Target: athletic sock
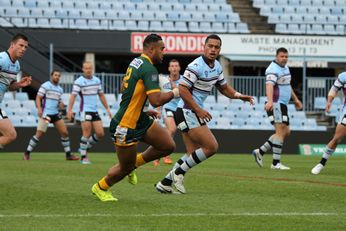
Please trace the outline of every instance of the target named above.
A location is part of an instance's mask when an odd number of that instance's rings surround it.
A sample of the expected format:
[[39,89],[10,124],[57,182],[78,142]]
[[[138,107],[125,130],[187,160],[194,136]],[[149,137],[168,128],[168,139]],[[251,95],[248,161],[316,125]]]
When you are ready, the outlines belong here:
[[273,151],[273,164],[274,166],[278,164],[279,163],[280,163],[281,156],[283,143],[282,141],[275,139],[273,139],[273,143],[272,147]]
[[107,183],[105,179],[107,177],[103,177],[102,179],[98,181],[98,186],[101,190],[106,191],[110,188],[109,184]]
[[32,151],[37,145],[39,141],[39,139],[35,136],[34,136],[30,139],[29,144],[26,151],[27,154],[31,154],[29,153],[32,152]]
[[65,137],[61,137],[61,142],[63,147],[66,154],[66,156],[70,156],[71,155],[70,142],[69,137],[63,138]]
[[87,138],[83,136],[82,136],[80,140],[80,146],[79,150],[81,155],[81,159],[85,158],[87,154],[88,140],[88,138]]
[[329,146],[326,146],[323,152],[323,154],[322,158],[320,162],[324,167],[329,157],[334,153],[335,149],[331,149],[327,147]]
[[93,135],[89,137],[88,142],[88,146],[87,148],[89,149],[93,147],[99,140],[95,133]]
[[259,151],[262,156],[267,152],[271,150],[273,146],[273,136],[271,136],[259,149]]
[[[180,167],[189,156],[188,154],[184,154],[175,164],[176,165],[174,165],[172,170],[174,170]],[[161,182],[162,184],[167,186],[172,184],[172,180],[170,172],[169,172]]]
[[182,165],[175,170],[175,174],[179,175],[181,174],[185,175],[186,172],[190,169],[196,165],[201,163],[202,162],[207,159],[206,155],[205,154],[201,148],[195,150],[184,162]]

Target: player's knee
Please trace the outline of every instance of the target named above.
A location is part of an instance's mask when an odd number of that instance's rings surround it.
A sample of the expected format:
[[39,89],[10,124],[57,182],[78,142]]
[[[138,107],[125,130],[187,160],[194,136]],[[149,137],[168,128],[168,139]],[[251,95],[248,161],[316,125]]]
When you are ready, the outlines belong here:
[[219,145],[218,144],[217,142],[213,142],[211,143],[205,148],[205,152],[207,152],[206,154],[209,156],[215,154],[218,150]]
[[290,136],[291,132],[289,129],[288,129],[285,134],[285,138],[286,137]]
[[173,142],[173,138],[172,140],[168,142],[165,146],[164,150],[167,155],[168,155],[174,152],[174,151],[176,147],[176,145],[174,141]]
[[61,137],[66,138],[69,136],[68,132],[66,131],[67,132],[62,132],[61,135]]
[[7,134],[7,139],[8,137],[9,142],[11,142],[15,140],[16,140],[17,136],[17,134],[15,130],[12,131]]
[[97,138],[100,139],[104,137],[104,132],[99,132],[95,133]]

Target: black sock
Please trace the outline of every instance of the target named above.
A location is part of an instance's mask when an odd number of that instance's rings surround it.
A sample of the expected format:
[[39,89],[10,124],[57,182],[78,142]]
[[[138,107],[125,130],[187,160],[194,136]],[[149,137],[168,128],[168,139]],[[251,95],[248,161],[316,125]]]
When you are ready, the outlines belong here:
[[273,165],[276,166],[279,162],[280,164],[280,160],[277,160],[273,159]]
[[323,158],[322,158],[320,162],[324,167],[327,161],[327,159]]

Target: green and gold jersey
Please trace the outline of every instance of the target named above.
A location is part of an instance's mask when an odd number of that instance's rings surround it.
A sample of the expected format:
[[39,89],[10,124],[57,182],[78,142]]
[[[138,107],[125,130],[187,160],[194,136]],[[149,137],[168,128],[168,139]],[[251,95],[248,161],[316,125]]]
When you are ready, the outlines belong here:
[[147,95],[148,95],[154,92],[160,92],[160,89],[158,81],[158,72],[156,68],[148,56],[143,54],[139,57],[134,59],[130,64],[123,79],[123,91],[119,109],[114,118],[115,120],[119,121],[119,126],[135,129],[138,122],[141,116],[144,116],[143,108],[147,99]]

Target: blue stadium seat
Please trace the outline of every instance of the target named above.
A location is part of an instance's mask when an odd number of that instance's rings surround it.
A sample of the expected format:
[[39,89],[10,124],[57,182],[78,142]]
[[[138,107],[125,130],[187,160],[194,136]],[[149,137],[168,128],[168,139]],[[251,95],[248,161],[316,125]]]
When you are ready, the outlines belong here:
[[237,30],[235,26],[235,23],[231,22],[226,24],[227,26],[227,32],[232,33],[237,33]]
[[130,13],[130,18],[133,20],[142,20],[143,16],[142,17],[142,12],[140,11],[134,11]]
[[223,12],[218,12],[220,13],[216,13],[215,16],[215,20],[221,22],[227,22],[231,21],[229,15],[229,13]]
[[219,22],[212,22],[212,31],[218,33],[226,33],[227,31],[227,29],[225,28],[223,23]]
[[6,8],[10,7],[11,5],[11,0],[0,0],[0,6]]
[[80,16],[80,11],[76,9],[71,9],[69,10],[68,11],[68,18],[77,19],[78,19],[82,16]]
[[178,4],[173,4],[173,11],[181,13],[184,11],[184,5],[182,4],[176,3]]
[[157,4],[150,4],[149,6],[149,10],[152,11],[159,12],[160,10],[160,6]]
[[335,26],[333,25],[328,24],[324,25],[324,30],[325,34],[332,35],[337,35],[337,32],[335,30]]
[[199,4],[195,5],[197,6],[197,11],[200,12],[208,12],[209,11],[208,6],[207,4]]
[[28,94],[25,92],[16,92],[15,97],[16,100],[23,101],[29,100]]
[[67,11],[63,9],[58,9],[60,10],[56,10],[56,17],[61,18],[68,18],[68,11]]
[[211,4],[210,6],[209,4],[209,12],[214,12],[222,13],[224,12],[221,12],[221,8],[220,5],[215,4]]
[[42,9],[37,8],[33,8],[32,10],[31,8],[31,15],[30,13],[31,17],[38,18],[43,16]]
[[[25,3],[25,7],[29,8],[33,8],[37,7],[37,3],[36,0],[26,0]],[[47,8],[48,6],[48,2],[46,2],[47,4]],[[0,1],[0,5],[3,5],[1,3]]]
[[236,27],[238,31],[238,32],[243,33],[250,33],[250,32],[246,23],[238,23],[237,22]]
[[118,18],[124,20],[130,20],[130,12],[128,11],[119,11],[118,14]]
[[144,3],[138,3],[137,6],[137,10],[143,12],[143,11],[147,11],[148,9],[148,4]]
[[208,21],[211,22],[215,21],[215,15],[211,13],[207,13],[203,14],[204,21]]
[[87,8],[91,10],[97,10],[101,7],[100,6],[99,2],[97,2],[91,1],[87,3]]
[[278,5],[286,6],[288,4],[288,0],[277,0],[276,3]]
[[179,32],[187,32],[188,30],[186,22],[181,21],[177,21],[176,23],[175,21],[175,30]]
[[14,0],[16,1],[12,1],[12,7],[19,8],[25,7],[24,6],[24,2],[21,0]]
[[135,11],[136,9],[136,4],[131,2],[125,2],[123,6],[124,10],[131,11]]
[[199,26],[198,22],[193,21],[189,21],[191,22],[188,22],[188,25],[189,31],[194,32],[201,32],[200,28],[199,30]]
[[344,14],[343,9],[339,7],[331,7],[331,14],[334,15],[340,16]]
[[194,4],[189,4],[185,5],[185,10],[186,12],[195,13],[196,11],[196,5]]
[[[273,6],[271,9],[271,13],[278,14],[283,14],[285,8],[283,8],[283,7],[279,5],[280,6]],[[265,7],[261,8],[261,10],[266,8],[263,8]],[[286,14],[286,9],[285,12]]]
[[292,15],[291,22],[292,23],[300,24],[304,22],[304,20],[303,15]]
[[303,6],[311,7],[311,0],[300,0],[300,5]]
[[151,21],[150,23],[149,30],[154,31],[163,31],[163,30],[162,26],[161,21]]
[[336,25],[336,33],[339,35],[345,35],[346,34],[345,27],[344,25]]
[[279,23],[280,21],[280,16],[275,14],[272,14],[268,16],[268,23],[273,24]]
[[195,11],[191,13],[192,19],[192,20],[201,22],[202,20],[203,22],[203,15],[200,13]]
[[50,8],[46,8],[48,9],[43,9],[42,13],[43,11],[43,16],[49,18],[54,18],[55,16],[55,10]]
[[280,23],[283,23],[281,24],[285,23],[288,24],[286,23],[291,23],[291,15],[288,15],[284,14],[280,16]]
[[319,13],[320,15],[324,15],[325,16],[330,14],[330,9],[325,7],[320,7],[319,9]]
[[288,0],[288,4],[291,6],[299,6],[300,4],[300,0]]
[[106,12],[102,10],[97,10],[93,11],[93,17],[96,19],[104,19],[106,16]]
[[122,30],[120,31],[126,30],[124,23],[124,21],[122,20],[113,20],[111,24],[110,25],[110,29],[113,30]]
[[158,20],[163,21],[167,20],[167,17],[166,12],[163,12],[159,11],[155,13],[155,19]]
[[180,20],[183,21],[190,21],[191,19],[191,14],[187,12],[181,12],[180,15]]
[[339,24],[339,20],[338,16],[334,15],[328,15],[327,18],[328,23],[333,24]]
[[163,21],[162,23],[162,27],[164,31],[172,32],[175,31],[175,27],[174,26],[173,21]]
[[162,4],[160,6],[160,10],[163,11],[167,12],[171,12],[173,8],[171,4],[167,3]]
[[37,21],[37,27],[42,28],[49,28],[51,27],[49,21],[49,19],[47,18],[38,18]]
[[200,21],[200,26],[199,26],[201,31],[204,32],[213,32],[213,28],[211,28],[211,26],[210,22],[208,22],[202,21],[201,23]]
[[179,21],[180,17],[179,13],[175,11],[169,11],[171,12],[167,12],[167,20],[174,21]]
[[126,20],[125,23],[125,28],[128,30],[134,31],[137,30],[137,25],[136,21],[132,20]]
[[[62,5],[61,1],[57,1],[53,0],[49,2],[49,7],[53,9],[59,9],[63,6]],[[46,8],[47,7],[45,1],[38,1],[38,7],[42,8]]]
[[17,17],[18,11],[16,8],[8,8],[6,9],[5,10],[5,16],[8,17]]
[[[241,21],[238,13],[230,13],[229,16],[229,21],[232,22],[241,23]],[[246,25],[246,29],[247,28],[247,24],[244,23],[242,23]]]
[[70,10],[74,8],[74,2],[72,1],[62,1],[62,8]]
[[228,12],[233,12],[232,6],[228,4],[223,4],[225,5],[220,5],[221,7],[221,11]]
[[153,11],[147,11],[143,12],[143,19],[150,21],[151,20],[155,20],[155,15]]
[[81,11],[80,10],[81,16],[80,16],[81,18],[90,19],[94,17],[93,15],[93,12],[94,11],[85,9]]
[[304,16],[304,22],[307,23],[314,24],[315,22],[315,17],[313,15],[309,14],[308,14]]
[[87,7],[87,3],[82,1],[75,1],[74,4],[74,8],[75,8],[79,10],[84,11]]
[[89,19],[87,23],[88,28],[94,30],[99,30],[100,28],[100,21],[96,19]]
[[301,32],[299,28],[299,25],[297,24],[288,24],[287,32],[294,34],[301,34]]

